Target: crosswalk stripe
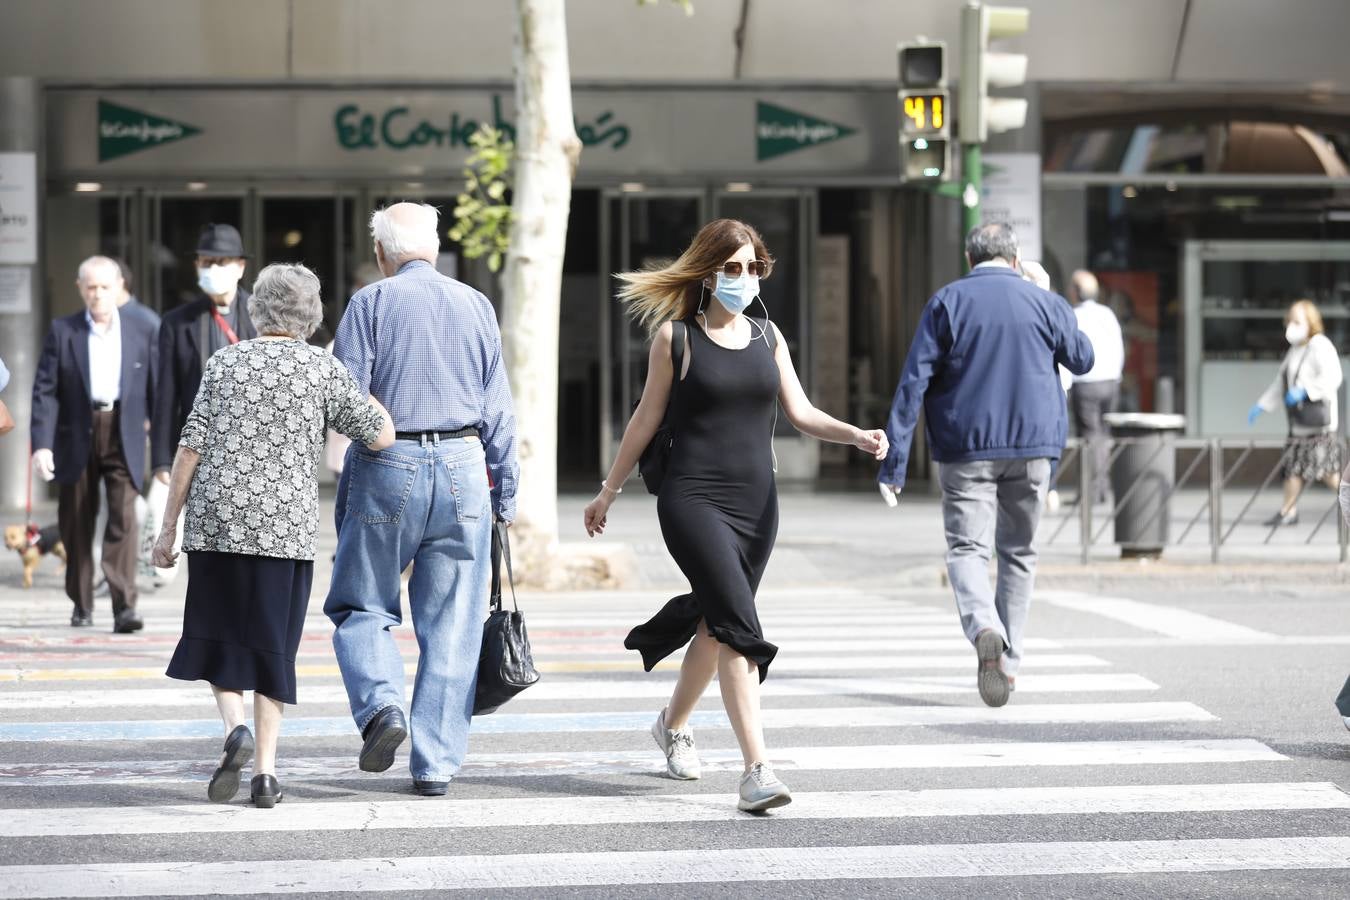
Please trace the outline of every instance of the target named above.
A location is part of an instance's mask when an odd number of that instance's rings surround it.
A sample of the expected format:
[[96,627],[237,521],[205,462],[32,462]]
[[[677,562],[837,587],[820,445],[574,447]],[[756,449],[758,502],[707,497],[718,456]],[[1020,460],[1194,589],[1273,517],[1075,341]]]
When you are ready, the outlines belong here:
[[[423,803],[403,801],[284,804],[263,817],[248,806],[209,804],[137,807],[100,807],[29,810],[21,816],[0,818],[0,838],[150,834],[184,834],[502,827],[583,826],[660,822],[754,822],[736,809],[728,794],[657,795],[653,796],[478,798]],[[861,791],[795,792],[792,804],[774,813],[775,818],[837,820],[852,819],[1206,812],[1265,810],[1350,809],[1350,796],[1330,782],[1297,782]]]
[[1143,630],[1177,638],[1224,640],[1265,640],[1275,635],[1234,623],[1169,605],[1146,603],[1129,599],[1062,591],[1047,591],[1038,593],[1038,599],[1066,609],[1103,616]]
[[[826,771],[1217,764],[1287,761],[1288,757],[1251,738],[1206,740],[1008,742],[770,748],[768,760],[777,771],[805,770]],[[163,784],[207,782],[218,761],[213,757],[201,759],[74,762],[0,762],[0,788]],[[646,775],[665,771],[665,759],[656,751],[477,752],[471,749],[457,780],[480,778]],[[359,778],[377,783],[380,779],[358,771],[354,753],[339,757],[279,757],[278,776],[281,780],[320,781]],[[704,773],[743,771],[743,760],[738,750],[704,748],[699,751]],[[407,774],[399,774],[396,780],[406,783]]]
[[[782,656],[772,665],[774,677],[803,672],[840,672],[852,670],[921,670],[968,669],[974,666],[974,654],[968,652],[952,655],[899,656]],[[0,669],[0,682],[164,679],[164,667],[90,667]],[[541,672],[592,672],[633,671],[641,666],[637,654],[631,653],[625,658],[603,658],[547,661],[536,661]],[[1047,654],[1034,657],[1035,664],[1042,668],[1072,668],[1105,667],[1111,665],[1103,658],[1086,654]],[[336,664],[297,664],[297,678],[336,677],[341,674]],[[682,662],[678,653],[658,664],[658,670],[677,670]],[[415,673],[415,663],[404,666],[407,674]]]
[[[762,697],[780,697],[847,695],[939,695],[972,693],[976,688],[974,673],[960,676],[916,676],[902,679],[820,678],[771,678],[762,685]],[[669,695],[675,682],[667,677],[621,680],[543,680],[520,697],[525,700],[538,701],[661,698]],[[1033,674],[1020,674],[1017,683],[1019,697],[1034,693],[1144,692],[1158,690],[1158,684],[1133,673]],[[0,692],[0,709],[15,710],[107,708],[108,698],[100,694],[62,691]],[[118,705],[138,709],[209,705],[211,696],[204,687],[123,690],[117,694]],[[346,691],[341,685],[299,685],[299,705],[348,702]]]
[[[942,636],[881,639],[822,639],[806,638],[780,642],[780,651],[820,654],[824,653],[947,652],[971,648],[970,644],[954,627],[941,630]],[[634,652],[624,649],[621,638],[584,641],[532,641],[532,651],[537,660],[568,660],[576,658],[604,657],[636,659]],[[1,662],[52,661],[67,661],[69,653],[43,658],[37,654],[10,654],[8,659],[0,658]],[[171,655],[171,648],[166,647],[133,655],[109,656],[110,660],[132,661],[154,655],[167,662]],[[333,652],[328,648],[303,648],[296,659],[333,659]],[[1052,650],[1060,648],[1059,643],[1046,639],[1028,639],[1023,646],[1029,651]],[[405,655],[415,656],[415,647],[405,648]]]
[[[180,634],[173,633],[97,638],[76,638],[30,634],[23,637],[0,638],[0,656],[13,656],[18,653],[42,650],[52,651],[129,652],[147,649],[174,649]],[[585,641],[621,643],[630,630],[626,627],[574,626],[561,625],[542,626],[532,619],[527,621],[532,640],[537,644],[577,642]],[[881,622],[867,628],[866,635],[872,639],[899,639],[931,637],[947,637],[961,634],[959,621],[953,615],[943,617],[942,621],[901,624]],[[845,638],[858,635],[857,626],[832,624],[780,626],[765,622],[765,633],[781,644],[814,639]],[[301,638],[302,649],[326,649],[331,653],[331,631],[320,634],[308,634]],[[415,636],[410,629],[399,629],[391,634],[400,645],[415,646]]]
[[[1215,716],[1193,703],[1177,701],[1144,702],[1012,705],[994,709],[972,706],[904,706],[772,708],[761,711],[764,728],[793,728],[919,727],[973,724],[1126,723],[1216,720]],[[146,740],[171,740],[216,737],[222,732],[219,720],[185,720],[89,721],[0,724],[0,742]],[[472,730],[476,734],[527,734],[641,731],[650,725],[651,712],[500,713],[475,719]],[[285,732],[289,737],[335,737],[353,733],[355,727],[349,716],[296,718],[286,721]],[[724,729],[732,727],[724,711],[702,710],[689,717],[693,729]]]
[[1350,868],[1350,837],[1266,837],[1254,839],[1044,842],[869,846],[834,846],[406,857],[398,858],[192,862],[188,861],[0,866],[0,896],[33,898],[327,892],[368,893],[407,890],[474,890],[609,885],[742,883],[845,879],[978,878],[1058,875],[1166,873]]

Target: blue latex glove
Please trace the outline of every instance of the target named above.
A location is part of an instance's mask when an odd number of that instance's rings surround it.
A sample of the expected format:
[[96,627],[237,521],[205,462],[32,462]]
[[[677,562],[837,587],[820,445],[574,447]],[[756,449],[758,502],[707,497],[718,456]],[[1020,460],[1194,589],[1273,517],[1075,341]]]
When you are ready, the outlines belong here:
[[1293,407],[1308,398],[1308,394],[1305,388],[1299,387],[1292,387],[1286,392],[1285,401],[1287,407]]
[[1258,404],[1251,407],[1247,415],[1247,423],[1250,427],[1256,420],[1264,411],[1262,407]]

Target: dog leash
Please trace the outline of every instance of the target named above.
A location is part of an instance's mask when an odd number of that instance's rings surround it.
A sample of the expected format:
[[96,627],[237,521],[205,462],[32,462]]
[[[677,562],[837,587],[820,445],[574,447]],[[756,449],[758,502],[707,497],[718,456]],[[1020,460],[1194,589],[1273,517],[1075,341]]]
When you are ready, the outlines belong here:
[[39,538],[40,530],[33,517],[32,508],[33,504],[32,497],[32,479],[33,475],[31,466],[32,452],[31,438],[29,444],[29,455],[30,465],[27,472],[26,487],[26,536],[29,546],[36,545]]

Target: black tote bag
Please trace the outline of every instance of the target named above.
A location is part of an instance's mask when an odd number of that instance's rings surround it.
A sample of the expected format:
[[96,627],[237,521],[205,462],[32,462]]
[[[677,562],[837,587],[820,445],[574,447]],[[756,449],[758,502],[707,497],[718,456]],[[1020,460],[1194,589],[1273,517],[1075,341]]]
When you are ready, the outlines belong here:
[[[488,715],[517,694],[538,681],[540,676],[533,662],[527,630],[514,593],[514,578],[511,565],[508,530],[504,522],[494,521],[492,539],[490,608],[482,639],[474,704],[473,715]],[[501,575],[503,559],[511,584],[513,610],[503,609]]]

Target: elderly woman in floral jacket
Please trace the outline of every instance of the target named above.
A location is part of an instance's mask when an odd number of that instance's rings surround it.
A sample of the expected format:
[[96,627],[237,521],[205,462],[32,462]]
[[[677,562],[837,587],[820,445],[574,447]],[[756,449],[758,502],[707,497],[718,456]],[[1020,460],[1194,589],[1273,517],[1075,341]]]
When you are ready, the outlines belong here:
[[317,469],[328,427],[376,450],[394,443],[393,423],[381,404],[361,392],[347,370],[324,350],[305,343],[321,319],[320,283],[314,273],[300,265],[277,264],[259,272],[248,311],[261,336],[223,348],[210,358],[174,460],[163,527],[154,551],[155,566],[173,565],[176,522],[186,501],[182,551],[187,554],[188,578],[183,632],[166,674],[176,679],[209,681],[225,726],[226,738],[222,759],[208,786],[208,798],[219,803],[231,799],[238,789],[241,769],[254,754],[255,740],[245,723],[243,690],[253,690],[257,758],[250,790],[254,804],[271,808],[282,796],[275,774],[275,750],[284,704],[296,702],[295,661],[311,590],[318,518]]

